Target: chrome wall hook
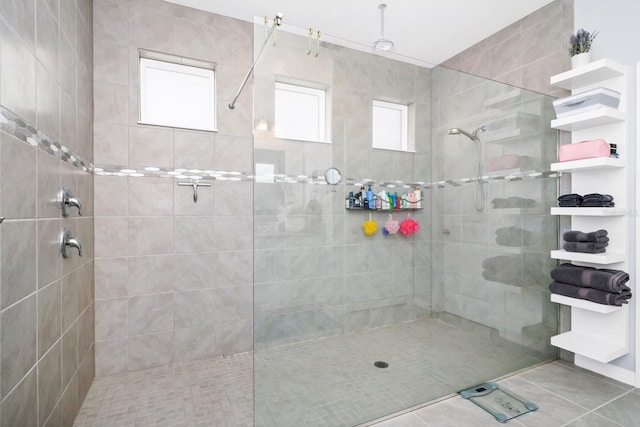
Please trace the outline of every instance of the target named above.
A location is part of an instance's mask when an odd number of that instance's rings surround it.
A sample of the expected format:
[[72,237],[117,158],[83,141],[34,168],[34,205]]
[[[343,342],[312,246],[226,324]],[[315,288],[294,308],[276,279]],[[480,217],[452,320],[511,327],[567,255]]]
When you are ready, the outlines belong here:
[[320,41],[321,33],[318,29],[317,33],[316,46],[316,50],[315,57],[317,57],[319,56],[320,46]]
[[177,185],[180,186],[191,186],[193,189],[193,199],[194,203],[197,203],[198,199],[198,195],[197,188],[200,186],[207,187],[211,187],[212,183],[205,182],[201,182],[197,180],[192,180],[189,182],[178,182]]
[[264,30],[264,34],[265,44],[268,40],[268,31],[269,27],[268,26],[269,20],[268,16],[265,15],[264,18],[264,24],[263,26]]
[[310,55],[312,50],[312,41],[313,29],[311,28],[309,28],[309,47],[307,53],[307,55]]

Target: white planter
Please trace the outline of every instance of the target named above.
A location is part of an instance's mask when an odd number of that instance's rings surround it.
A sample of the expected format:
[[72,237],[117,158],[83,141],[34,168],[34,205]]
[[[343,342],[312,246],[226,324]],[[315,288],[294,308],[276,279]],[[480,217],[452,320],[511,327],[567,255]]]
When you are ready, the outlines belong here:
[[571,57],[571,65],[572,69],[580,67],[589,63],[590,63],[590,52],[584,52],[579,54],[578,54]]

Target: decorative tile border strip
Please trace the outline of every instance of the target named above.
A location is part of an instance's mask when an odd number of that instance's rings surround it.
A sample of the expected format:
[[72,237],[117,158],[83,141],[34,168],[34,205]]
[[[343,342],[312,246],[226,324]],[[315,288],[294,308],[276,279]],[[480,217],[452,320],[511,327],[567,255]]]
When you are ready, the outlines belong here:
[[[289,175],[285,174],[273,174],[256,176],[245,172],[235,171],[209,170],[178,168],[168,168],[149,166],[136,168],[127,166],[109,165],[95,165],[94,170],[95,175],[102,176],[156,177],[177,179],[231,181],[253,181],[261,183],[280,183],[328,185],[324,176]],[[469,184],[475,184],[477,178],[463,178],[452,180],[445,180],[433,182],[415,181],[409,182],[399,181],[378,181],[370,179],[363,179],[345,178],[342,185],[359,187],[365,185],[373,185],[384,188],[417,188],[430,189],[452,187],[456,187]],[[482,183],[488,183],[518,181],[536,179],[555,178],[559,174],[554,171],[541,171],[529,170],[527,171],[512,171],[507,174],[486,175],[482,177]]]
[[56,141],[3,106],[0,106],[0,130],[34,147],[38,147],[49,154],[71,165],[88,173],[93,173],[93,164],[76,153],[72,152],[69,148]]
[[235,181],[254,181],[253,175],[237,171],[209,170],[178,168],[154,167],[156,166],[137,167],[114,165],[96,165],[94,168],[94,174],[98,176],[104,176],[155,177],[181,179],[204,180]]
[[[101,176],[153,177],[180,179],[230,181],[251,181],[269,183],[280,183],[328,185],[324,176],[317,176],[274,174],[256,176],[250,173],[238,171],[208,170],[179,168],[166,168],[150,166],[142,167],[136,167],[112,165],[99,165],[95,166],[90,162],[40,131],[3,106],[0,106],[0,130],[34,147],[38,147],[49,154],[86,172]],[[359,187],[363,185],[373,185],[384,188],[415,188],[430,189],[462,186],[475,183],[477,178],[463,178],[430,182],[421,181],[405,182],[400,180],[392,181],[379,181],[368,179],[345,178],[342,185]],[[483,176],[482,183],[488,183],[534,179],[556,178],[559,174],[553,171],[513,170],[505,173]]]

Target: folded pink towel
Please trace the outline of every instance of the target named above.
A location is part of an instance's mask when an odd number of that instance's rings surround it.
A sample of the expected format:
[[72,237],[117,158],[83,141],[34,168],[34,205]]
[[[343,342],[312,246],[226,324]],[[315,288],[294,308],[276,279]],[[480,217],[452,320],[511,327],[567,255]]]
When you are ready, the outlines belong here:
[[488,159],[488,171],[494,171],[512,169],[522,167],[524,167],[526,161],[528,160],[528,156],[521,156],[514,154],[506,154],[501,156],[495,157]]
[[610,157],[611,151],[609,144],[602,139],[594,139],[560,146],[559,151],[559,162],[591,158],[602,157]]

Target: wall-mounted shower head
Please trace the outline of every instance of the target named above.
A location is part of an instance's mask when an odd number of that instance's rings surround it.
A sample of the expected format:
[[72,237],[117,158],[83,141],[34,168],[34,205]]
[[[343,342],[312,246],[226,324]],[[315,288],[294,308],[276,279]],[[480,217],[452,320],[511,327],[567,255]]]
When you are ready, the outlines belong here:
[[483,211],[484,207],[484,193],[482,175],[482,145],[477,133],[483,133],[488,129],[483,124],[471,133],[460,128],[451,128],[447,131],[449,135],[464,135],[477,144],[475,144],[477,157],[477,168],[475,192],[474,202],[475,208],[478,212]]
[[449,135],[456,135],[461,134],[466,136],[472,140],[475,140],[474,136],[470,133],[462,129],[458,128],[450,128],[448,132]]
[[483,133],[487,131],[487,127],[484,125],[482,125],[473,132],[473,135],[477,137],[478,132],[479,133]]
[[473,141],[479,141],[478,134],[484,132],[488,129],[483,125],[475,130],[473,133],[471,133],[460,128],[450,128],[448,132],[449,135],[454,135],[461,134],[466,136]]

